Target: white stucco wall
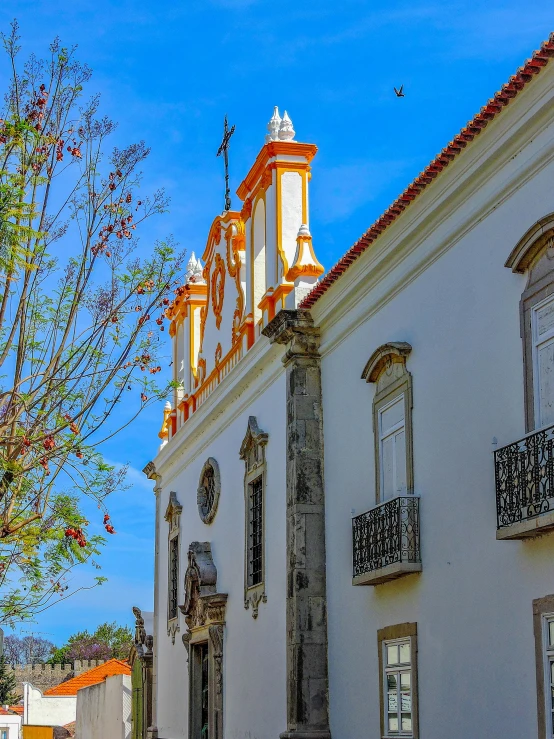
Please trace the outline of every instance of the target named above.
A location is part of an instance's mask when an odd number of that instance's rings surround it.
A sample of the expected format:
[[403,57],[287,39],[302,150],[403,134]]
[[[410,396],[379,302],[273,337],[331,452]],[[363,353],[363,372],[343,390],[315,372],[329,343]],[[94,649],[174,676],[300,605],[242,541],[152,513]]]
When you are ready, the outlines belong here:
[[[356,306],[347,312],[331,305],[333,291],[313,309],[315,320],[323,325],[323,380],[327,524],[329,644],[331,731],[334,739],[380,736],[377,629],[405,622],[418,622],[420,736],[429,739],[484,737],[520,738],[537,736],[535,672],[532,600],[554,592],[554,534],[528,541],[497,541],[492,439],[496,437],[500,447],[525,435],[519,302],[527,277],[514,274],[503,266],[514,245],[535,222],[552,211],[554,124],[547,127],[532,135],[530,121],[523,141],[506,144],[494,160],[495,174],[477,189],[477,172],[465,188],[458,180],[460,206],[442,210],[443,222],[426,229],[423,218],[410,234],[409,220],[417,220],[424,203],[415,204],[345,277],[343,289],[355,294]],[[373,387],[359,378],[374,349],[389,341],[407,341],[414,347],[406,363],[413,377],[413,432],[415,492],[420,495],[423,573],[375,587],[351,586],[352,559],[351,508],[360,514],[375,503],[372,409]],[[497,123],[509,126],[545,95],[536,82]],[[491,145],[496,123],[488,138],[474,142],[474,156]],[[554,68],[540,82],[552,97]],[[428,199],[440,195],[433,184]],[[460,157],[460,169],[470,163]],[[459,169],[447,175],[460,178]]]
[[8,728],[8,739],[20,739],[22,721],[22,717],[18,715],[13,714],[11,715],[0,715],[0,730]]
[[29,683],[23,683],[24,710],[23,724],[53,726],[63,726],[76,720],[76,696],[44,696],[40,690]]
[[[179,587],[179,603],[183,602],[183,589],[189,543],[193,541],[210,541],[218,576],[217,587],[219,592],[228,593],[224,655],[224,736],[234,739],[274,739],[286,728],[285,665],[285,470],[283,462],[285,455],[285,382],[279,350],[271,351],[272,360],[265,370],[265,376],[276,375],[269,385],[264,388],[264,374],[252,373],[251,378],[256,378],[246,393],[229,394],[226,410],[210,423],[194,428],[195,414],[169,444],[183,444],[173,455],[172,467],[161,465],[163,484],[160,503],[161,519],[158,576],[160,580],[156,644],[158,664],[157,725],[160,736],[181,739],[188,735],[188,677],[187,654],[181,638],[186,628],[183,615],[179,614],[180,630],[173,644],[167,633],[167,543],[168,525],[163,519],[171,491],[175,491],[182,506]],[[249,415],[256,416],[260,428],[270,436],[266,449],[267,473],[266,504],[266,561],[267,603],[260,603],[258,619],[254,620],[250,611],[244,609],[244,463],[239,457],[239,449],[246,432]],[[201,521],[197,507],[197,490],[202,467],[208,457],[214,457],[219,465],[222,485],[218,511],[213,523],[208,526]]]
[[107,678],[101,683],[80,689],[77,694],[77,709],[76,736],[85,739],[129,739],[131,735],[131,708],[132,698],[131,677],[127,675],[115,675]]
[[[533,224],[554,210],[551,198],[554,181],[554,62],[547,67],[437,179],[314,306],[312,314],[321,331],[325,467],[331,735],[336,739],[380,737],[377,629],[414,620],[418,626],[419,720],[421,739],[464,739],[486,737],[521,739],[536,736],[535,658],[532,619],[532,599],[554,593],[554,533],[526,542],[497,541],[492,439],[501,446],[524,436],[523,373],[518,303],[527,279],[503,267],[514,245]],[[286,589],[285,493],[285,377],[280,363],[283,347],[268,348],[261,339],[155,460],[161,475],[156,650],[158,669],[157,725],[161,738],[187,738],[188,696],[187,657],[181,639],[186,627],[182,616],[174,645],[167,635],[167,524],[162,518],[173,490],[181,505],[180,604],[189,541],[210,541],[218,576],[218,591],[229,594],[224,653],[225,736],[231,739],[274,739],[286,729],[285,611]],[[352,587],[352,512],[363,513],[375,503],[372,403],[374,387],[359,378],[369,357],[382,343],[406,340],[413,348],[406,365],[413,378],[413,441],[415,493],[421,496],[421,539],[423,572],[376,587]],[[267,604],[261,604],[257,621],[243,607],[244,537],[243,464],[237,454],[251,414],[267,434],[266,562]],[[222,484],[218,514],[209,527],[198,516],[196,498],[201,467],[210,455],[219,462]]]

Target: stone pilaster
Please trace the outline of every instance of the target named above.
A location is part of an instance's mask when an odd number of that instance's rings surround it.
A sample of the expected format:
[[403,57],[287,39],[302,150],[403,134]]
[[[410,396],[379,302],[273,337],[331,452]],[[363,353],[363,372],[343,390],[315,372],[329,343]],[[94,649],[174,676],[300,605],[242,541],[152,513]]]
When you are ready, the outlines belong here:
[[323,473],[323,427],[319,344],[320,336],[308,310],[281,310],[262,332],[272,341],[286,346],[284,359],[287,375],[287,452],[286,469],[287,491],[287,602],[286,614],[287,630],[287,730],[281,734],[281,739],[329,739],[326,591],[325,518]]

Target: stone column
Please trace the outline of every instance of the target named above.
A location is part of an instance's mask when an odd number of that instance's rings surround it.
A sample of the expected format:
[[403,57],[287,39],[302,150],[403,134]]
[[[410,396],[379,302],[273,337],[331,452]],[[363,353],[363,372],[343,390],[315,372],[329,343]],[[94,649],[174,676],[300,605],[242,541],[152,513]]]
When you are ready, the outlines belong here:
[[287,346],[283,360],[287,375],[287,457],[286,462],[287,500],[287,602],[286,615],[287,637],[287,730],[281,734],[281,739],[330,739],[328,708],[328,670],[327,647],[325,524],[323,469],[323,426],[319,345],[320,337],[308,310],[281,310],[262,332],[272,341]]

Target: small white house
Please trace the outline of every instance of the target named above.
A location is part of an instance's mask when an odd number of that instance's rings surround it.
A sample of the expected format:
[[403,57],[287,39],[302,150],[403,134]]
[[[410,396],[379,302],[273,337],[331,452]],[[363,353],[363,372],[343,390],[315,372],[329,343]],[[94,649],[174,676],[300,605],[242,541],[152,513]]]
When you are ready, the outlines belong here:
[[0,739],[20,739],[21,731],[22,717],[18,715],[6,708],[0,708]]
[[75,720],[76,712],[76,695],[44,695],[40,689],[36,688],[30,683],[23,683],[24,711],[23,723],[40,726],[63,726]]
[[88,739],[129,739],[131,735],[131,709],[132,699],[131,676],[120,674],[106,678],[103,682],[80,689],[77,694],[77,709],[76,736]]

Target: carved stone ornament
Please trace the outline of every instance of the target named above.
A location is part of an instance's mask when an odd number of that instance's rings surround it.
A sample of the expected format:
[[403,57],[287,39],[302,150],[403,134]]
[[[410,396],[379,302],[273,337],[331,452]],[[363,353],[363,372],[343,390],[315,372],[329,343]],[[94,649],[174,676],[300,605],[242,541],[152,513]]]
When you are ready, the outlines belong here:
[[144,619],[141,610],[137,607],[133,607],[132,609],[135,616],[135,631],[134,644],[138,657],[142,662],[145,658],[152,657],[153,647],[153,636],[146,633]]
[[[188,565],[185,577],[185,603],[179,608],[183,612],[188,629],[181,639],[187,651],[189,667],[189,736],[199,735],[199,716],[202,716],[200,728],[205,725],[205,710],[207,710],[208,736],[220,738],[224,737],[223,724],[223,686],[224,632],[227,594],[217,593],[217,571],[212,558],[210,542],[191,542],[188,552]],[[203,702],[198,700],[198,680],[197,661],[190,658],[194,650],[207,643],[208,649],[208,682],[214,689],[208,691],[207,707]]]
[[219,253],[216,253],[215,258],[215,267],[211,277],[211,294],[212,306],[216,321],[216,328],[219,329],[222,321],[222,313],[224,297],[225,281],[226,271],[224,262]]
[[188,551],[188,565],[185,577],[185,603],[179,607],[184,616],[187,626],[191,630],[203,627],[212,623],[224,623],[227,595],[216,593],[217,577],[217,571],[212,556],[210,542],[192,542]]
[[268,441],[268,434],[260,429],[255,416],[250,416],[248,420],[247,432],[241,445],[239,454],[240,458],[246,462],[246,469],[247,473],[253,472],[265,462],[265,447]]
[[171,491],[169,502],[165,515],[165,519],[170,525],[170,534],[179,528],[179,521],[182,510],[182,507],[178,501],[175,492]]
[[218,463],[214,458],[210,457],[203,466],[197,491],[197,501],[199,514],[202,521],[206,524],[211,524],[216,515],[220,496],[221,486],[221,478]]

